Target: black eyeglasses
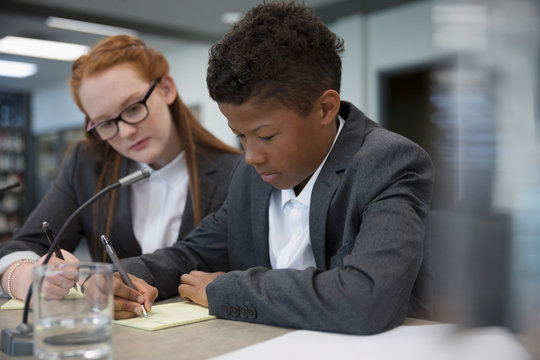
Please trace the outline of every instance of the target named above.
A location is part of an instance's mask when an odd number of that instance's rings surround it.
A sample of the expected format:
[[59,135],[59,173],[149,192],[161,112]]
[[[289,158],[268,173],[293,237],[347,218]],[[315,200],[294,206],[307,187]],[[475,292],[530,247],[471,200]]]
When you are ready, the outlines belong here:
[[136,124],[145,120],[149,116],[149,111],[146,103],[160,79],[160,77],[152,82],[150,88],[145,95],[142,100],[136,102],[130,105],[123,110],[121,112],[117,117],[94,124],[90,121],[88,125],[87,131],[92,132],[95,136],[104,141],[109,140],[116,136],[119,131],[118,122],[121,121],[131,124]]

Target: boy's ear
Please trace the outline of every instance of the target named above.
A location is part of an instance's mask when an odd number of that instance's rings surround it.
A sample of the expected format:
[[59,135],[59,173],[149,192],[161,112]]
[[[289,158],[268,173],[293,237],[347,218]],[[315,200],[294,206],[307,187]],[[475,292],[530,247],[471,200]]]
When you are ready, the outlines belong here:
[[327,90],[319,97],[318,101],[322,123],[324,125],[330,124],[334,122],[339,112],[340,106],[340,96],[338,92],[334,90]]
[[167,74],[161,78],[160,84],[161,90],[165,98],[168,105],[171,105],[175,99],[177,94],[176,85],[175,87],[174,81],[171,76]]

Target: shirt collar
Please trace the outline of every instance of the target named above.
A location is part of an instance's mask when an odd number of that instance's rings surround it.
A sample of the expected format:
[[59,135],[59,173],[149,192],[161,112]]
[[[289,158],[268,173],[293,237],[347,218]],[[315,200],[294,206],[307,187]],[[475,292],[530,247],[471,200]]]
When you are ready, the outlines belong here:
[[174,159],[163,167],[157,170],[152,169],[148,164],[142,163],[138,163],[140,168],[147,168],[151,173],[151,179],[160,179],[165,182],[169,186],[173,186],[177,184],[183,178],[182,174],[187,174],[187,166],[184,151],[181,151]]
[[338,119],[339,123],[337,132],[331,147],[325,157],[301,192],[297,197],[295,194],[294,189],[287,189],[281,190],[281,209],[284,209],[285,205],[291,200],[295,200],[308,207],[310,206],[311,196],[312,190],[316,180],[325,163],[328,156],[332,150],[334,145],[338,138],[344,126],[345,120],[338,114]]

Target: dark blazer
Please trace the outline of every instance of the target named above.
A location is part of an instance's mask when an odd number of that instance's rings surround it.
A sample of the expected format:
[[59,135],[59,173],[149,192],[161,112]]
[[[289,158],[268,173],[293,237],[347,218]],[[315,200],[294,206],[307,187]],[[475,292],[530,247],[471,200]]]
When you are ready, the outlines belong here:
[[[22,227],[14,233],[13,239],[0,245],[0,257],[18,250],[29,250],[44,255],[50,246],[43,233],[41,225],[43,221],[48,221],[52,229],[57,232],[66,220],[78,207],[95,194],[98,178],[102,168],[102,164],[83,141],[75,145],[64,161],[60,171],[54,181],[50,190],[29,216]],[[201,193],[201,209],[205,215],[217,210],[226,197],[231,171],[240,156],[205,147],[199,146],[197,156]],[[120,258],[141,255],[141,248],[134,235],[133,231],[129,201],[129,193],[127,189],[120,189],[110,238]],[[67,230],[60,244],[62,248],[71,252],[75,250],[82,237],[92,237],[96,230],[90,206],[73,223]],[[180,230],[178,236],[179,241],[194,228],[191,198],[188,196]],[[129,174],[131,160],[123,158],[120,166],[120,177]],[[99,257],[93,248],[89,246],[93,260]]]
[[228,273],[215,279],[206,289],[210,313],[223,318],[256,322],[288,327],[359,334],[379,333],[401,324],[406,316],[425,317],[429,311],[431,276],[429,268],[429,248],[424,243],[425,224],[432,192],[433,165],[425,151],[409,140],[382,128],[349,103],[342,101],[340,114],[345,120],[345,125],[317,179],[312,192],[309,223],[311,240],[316,266],[301,271],[289,269],[271,270],[268,241],[268,205],[272,187],[263,181],[253,168],[244,162],[239,162],[233,174],[227,199],[219,211],[206,217],[198,227],[181,242],[147,255],[122,260],[129,272],[144,279],[158,288],[161,297],[176,295],[181,274],[196,269],[209,272],[224,271]]

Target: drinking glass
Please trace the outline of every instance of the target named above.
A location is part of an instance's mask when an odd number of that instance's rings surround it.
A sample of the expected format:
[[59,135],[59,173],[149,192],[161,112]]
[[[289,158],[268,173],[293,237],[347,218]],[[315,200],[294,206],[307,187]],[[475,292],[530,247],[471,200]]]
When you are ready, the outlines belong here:
[[47,265],[36,267],[33,273],[34,352],[35,359],[112,359],[112,324],[113,308],[112,265],[103,263],[82,263],[76,264]]

